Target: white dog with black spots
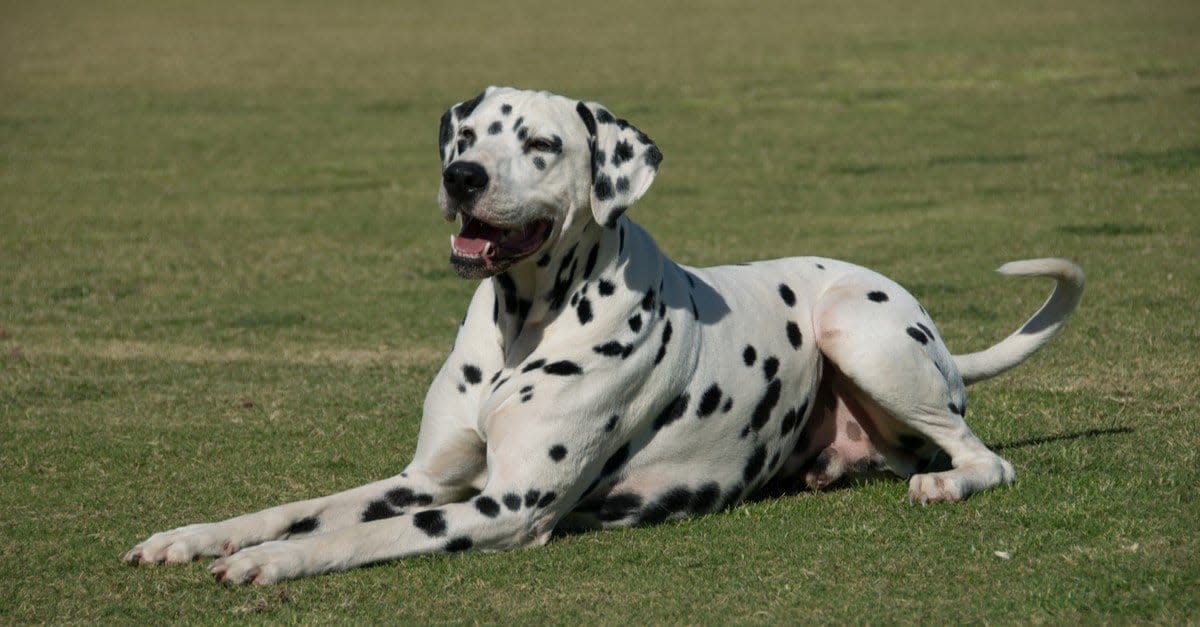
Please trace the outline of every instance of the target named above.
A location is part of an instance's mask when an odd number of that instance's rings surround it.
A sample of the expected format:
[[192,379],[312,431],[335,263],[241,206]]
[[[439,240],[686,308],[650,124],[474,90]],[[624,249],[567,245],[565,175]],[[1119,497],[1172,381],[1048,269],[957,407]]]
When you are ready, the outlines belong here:
[[545,93],[493,87],[447,111],[440,122],[441,210],[445,219],[462,221],[451,243],[451,263],[462,276],[480,281],[448,359],[427,391],[414,460],[397,476],[329,496],[279,506],[219,522],[186,526],[153,535],[125,554],[131,563],[183,562],[220,555],[209,569],[219,582],[264,584],[420,554],[474,550],[490,551],[544,544],[556,529],[615,527],[656,523],[723,509],[773,486],[820,489],[848,479],[881,472],[909,479],[908,499],[920,503],[955,501],[1014,479],[1014,467],[981,443],[965,423],[967,384],[997,375],[1027,359],[1059,330],[1080,299],[1084,274],[1066,259],[1041,259],[1008,263],[1000,273],[1054,278],[1057,286],[1044,306],[1016,333],[983,352],[952,356],[924,308],[898,284],[868,269],[834,259],[799,257],[709,268],[692,268],[672,261],[624,212],[647,191],[663,157],[651,138],[599,105]]

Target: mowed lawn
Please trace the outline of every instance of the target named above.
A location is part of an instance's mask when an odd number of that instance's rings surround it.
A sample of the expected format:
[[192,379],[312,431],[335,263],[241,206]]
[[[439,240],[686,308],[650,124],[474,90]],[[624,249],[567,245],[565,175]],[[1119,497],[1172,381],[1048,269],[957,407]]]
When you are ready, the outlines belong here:
[[[749,623],[1194,622],[1200,619],[1200,398],[1200,3],[1093,1],[978,3],[921,2],[583,3],[183,2],[3,2],[0,6],[0,622],[222,622],[247,617],[284,622]],[[969,423],[1018,468],[1018,482],[952,506],[910,507],[901,481],[765,500],[674,525],[563,537],[538,550],[416,559],[260,589],[223,589],[208,578],[205,564],[133,569],[118,558],[151,532],[343,489],[399,471],[413,450],[424,391],[448,349],[473,287],[448,268],[447,226],[435,211],[437,117],[490,83],[544,88],[602,102],[655,138],[666,156],[656,184],[631,213],[679,261],[700,265],[803,254],[832,256],[871,266],[899,280],[920,297],[956,353],[980,349],[1008,334],[1042,303],[1047,282],[1003,278],[991,271],[1005,261],[1053,254],[1078,260],[1089,276],[1083,303],[1064,333],[1027,365],[972,390]]]

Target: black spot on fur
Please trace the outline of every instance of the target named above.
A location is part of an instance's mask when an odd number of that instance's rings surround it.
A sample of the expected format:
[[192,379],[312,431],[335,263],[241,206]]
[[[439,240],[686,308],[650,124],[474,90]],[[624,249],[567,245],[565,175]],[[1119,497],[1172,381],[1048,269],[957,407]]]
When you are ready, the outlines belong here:
[[628,208],[627,206],[615,206],[612,210],[605,223],[605,228],[615,228],[620,218]]
[[595,243],[589,252],[584,268],[583,277],[585,280],[590,279],[596,265],[599,249],[599,243]]
[[580,324],[586,324],[591,321],[593,317],[590,300],[586,298],[581,298],[576,308],[577,314]]
[[535,156],[532,160],[533,165],[539,170],[544,170],[546,167],[546,163],[543,157],[539,156]]
[[757,358],[756,351],[753,346],[747,345],[744,350],[742,356],[743,356],[743,360],[746,366],[753,366]]
[[795,427],[796,423],[800,416],[797,413],[796,409],[789,409],[784,415],[780,423],[780,436],[782,437],[787,435]]
[[[606,477],[611,475],[621,468],[628,459],[630,451],[630,443],[626,442],[623,446],[613,453],[606,461],[602,468],[600,475],[601,478]],[[615,425],[615,420],[610,421]],[[613,420],[617,417],[613,415]]]
[[413,520],[414,526],[421,530],[429,536],[434,537],[444,536],[447,526],[441,509],[434,509],[419,512],[413,515]]
[[524,496],[524,503],[525,507],[530,508],[536,505],[541,495],[540,491],[533,489],[529,489]]
[[763,361],[763,365],[764,375],[766,379],[770,380],[774,378],[778,370],[779,364],[779,360],[774,357],[769,357]]
[[967,408],[965,400],[961,406],[959,406],[954,403],[949,403],[948,408],[951,412],[955,414],[965,418],[965,414]]
[[581,101],[577,103],[576,110],[588,131],[590,136],[595,136],[597,132],[597,124],[595,118],[588,107]]
[[457,385],[457,389],[459,393],[464,393],[468,390],[467,389],[465,385],[461,383]]
[[626,518],[636,511],[642,505],[642,500],[641,496],[634,493],[623,493],[606,497],[603,504],[597,515],[598,519],[605,522],[620,520]]
[[657,501],[649,505],[644,509],[639,518],[639,524],[659,524],[675,514],[688,511],[692,501],[692,493],[687,487],[679,486],[668,491]]
[[448,108],[442,116],[439,123],[439,159],[446,159],[444,153],[446,145],[450,142],[453,136],[452,119],[452,111]]
[[507,508],[511,511],[517,511],[521,505],[521,497],[514,493],[508,493],[503,496],[502,500],[506,508]]
[[794,292],[785,284],[781,283],[778,287],[779,293],[785,304],[790,307],[795,305],[796,300]]
[[721,409],[722,413],[727,413],[731,410],[733,405],[733,401],[732,397],[727,397]]
[[398,514],[383,500],[376,500],[369,503],[367,507],[361,515],[362,522],[367,522],[394,517]]
[[524,119],[522,115],[515,121],[512,127],[512,131],[516,131],[522,127]]
[[911,326],[906,329],[907,334],[915,340],[924,346],[930,339],[920,330]]
[[597,284],[597,289],[601,296],[609,296],[613,294],[615,290],[615,285],[612,283],[604,279],[600,279]]
[[654,361],[654,364],[659,364],[665,355],[666,349],[672,335],[672,324],[670,320],[667,320],[664,326],[662,334],[661,345]]
[[756,406],[751,417],[751,427],[756,431],[760,430],[766,423],[770,417],[770,413],[778,403],[781,393],[781,382],[777,379],[773,379],[768,386],[767,390]]
[[703,485],[695,492],[690,505],[691,511],[695,513],[704,513],[712,511],[716,505],[720,494],[720,486],[715,482],[708,482]]
[[462,368],[463,375],[467,382],[474,385],[480,383],[482,380],[482,374],[480,369],[476,366],[470,364],[466,364]]
[[602,201],[611,199],[614,195],[614,190],[611,180],[607,174],[601,173],[596,176],[593,186],[594,188],[594,193],[597,199]]
[[512,110],[512,106],[509,104],[503,104],[501,108],[501,113],[506,116],[510,114]]
[[615,427],[619,419],[619,415],[613,414],[608,420],[604,428],[605,432],[611,432]]
[[501,374],[502,374],[503,370],[499,370],[490,378],[489,383],[494,383],[499,379]]
[[821,270],[825,270],[825,266],[819,263],[818,263],[816,264],[815,264],[817,268]]
[[495,518],[500,513],[500,506],[493,498],[486,496],[479,496],[474,501],[475,508],[482,514],[489,518]]
[[582,370],[576,363],[565,360],[550,363],[543,367],[543,371],[548,374],[563,376],[577,375],[582,374]]
[[634,344],[624,344],[614,340],[602,345],[594,346],[593,349],[596,353],[608,356],[618,356],[623,359],[629,356],[632,352],[634,348]]
[[556,444],[549,449],[548,453],[550,458],[556,462],[561,461],[567,455],[567,450],[565,446],[561,444]]
[[793,321],[789,321],[786,326],[786,330],[789,342],[796,349],[800,349],[802,342],[802,335],[799,326]]
[[495,135],[499,134],[502,130],[502,123],[498,120],[489,125],[487,131],[489,135]]
[[622,176],[617,178],[615,185],[616,191],[623,194],[629,192],[630,182],[628,177]]
[[469,116],[476,108],[485,95],[485,92],[481,92],[480,94],[470,100],[464,102],[457,105],[454,109],[456,117],[460,120],[462,120]]
[[700,400],[697,410],[697,416],[703,418],[712,414],[717,408],[720,402],[722,396],[722,392],[719,386],[714,383],[704,392]]
[[473,542],[469,537],[463,536],[450,540],[445,546],[445,550],[451,553],[460,552],[468,550],[473,547]]
[[387,492],[385,496],[388,502],[395,507],[402,508],[414,505],[424,506],[433,503],[433,495],[417,493],[408,488],[396,488]]
[[294,522],[286,529],[285,533],[289,536],[299,534],[308,533],[317,529],[319,525],[319,519],[311,516],[300,519]]
[[653,429],[657,431],[681,417],[686,410],[690,398],[688,392],[683,392],[662,410],[653,423]]
[[631,144],[625,140],[621,140],[616,145],[613,151],[612,164],[614,167],[618,167],[623,163],[632,159],[634,155],[633,149]]
[[930,339],[934,339],[935,335],[931,329],[920,322],[917,322],[916,325],[919,329],[927,335]]
[[885,292],[879,291],[872,291],[867,294],[868,299],[874,302],[879,303],[887,302],[889,298]]
[[608,124],[615,122],[615,118],[606,109],[600,108],[596,113],[596,118],[598,122]]
[[523,369],[522,367],[522,372],[525,373],[538,369],[544,366],[546,362],[544,359],[538,359],[528,363]]
[[663,155],[657,146],[651,145],[647,150],[645,154],[645,163],[652,168],[656,170],[663,159]]
[[649,312],[653,309],[655,301],[655,289],[650,289],[645,294],[641,302],[641,308],[645,311]]
[[759,445],[747,461],[743,471],[743,482],[749,485],[762,469],[766,458],[766,450],[764,445]]
[[633,332],[640,332],[642,325],[642,320],[640,314],[636,314],[628,319],[628,324],[630,328]]
[[547,297],[551,304],[551,308],[556,310],[560,308],[566,299],[567,293],[574,279],[575,269],[575,262],[574,255],[577,245],[573,245],[564,256],[560,262],[555,277],[554,283]]
[[540,498],[536,504],[536,508],[544,508],[551,504],[555,500],[557,496],[555,492],[549,491]]

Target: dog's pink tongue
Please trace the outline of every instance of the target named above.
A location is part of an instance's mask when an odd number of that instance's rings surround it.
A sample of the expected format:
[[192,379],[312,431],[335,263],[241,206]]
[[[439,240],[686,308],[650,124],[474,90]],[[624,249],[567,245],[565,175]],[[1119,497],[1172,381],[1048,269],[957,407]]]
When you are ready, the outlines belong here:
[[468,255],[479,256],[483,254],[489,244],[495,244],[503,234],[501,231],[481,221],[468,219],[464,224],[458,235],[454,239],[454,247],[457,252]]
[[487,245],[491,243],[489,240],[482,238],[472,238],[459,235],[455,237],[454,247],[457,252],[468,255],[477,256],[482,255]]

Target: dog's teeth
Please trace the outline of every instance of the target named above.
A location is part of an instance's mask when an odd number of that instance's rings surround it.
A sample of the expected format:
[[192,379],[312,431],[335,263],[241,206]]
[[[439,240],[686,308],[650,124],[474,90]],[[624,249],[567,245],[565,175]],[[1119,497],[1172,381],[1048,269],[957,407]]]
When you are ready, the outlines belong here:
[[495,245],[489,242],[485,246],[483,251],[483,255],[485,256],[493,254],[495,250]]

